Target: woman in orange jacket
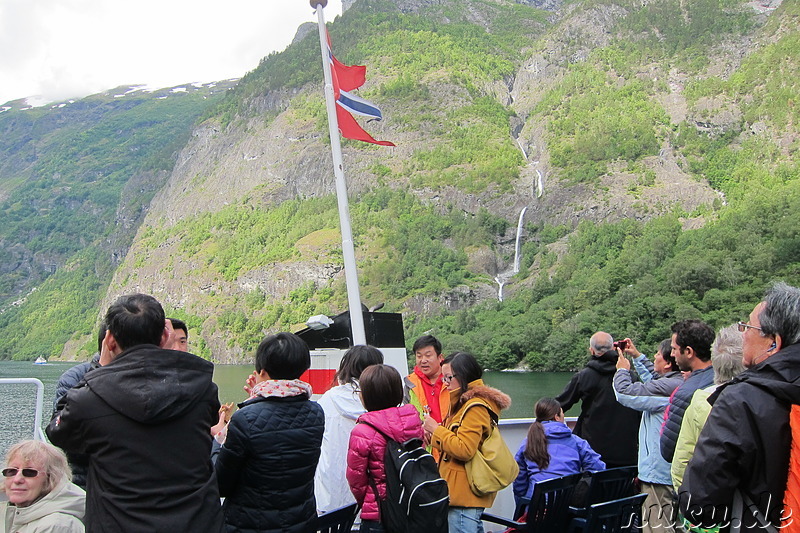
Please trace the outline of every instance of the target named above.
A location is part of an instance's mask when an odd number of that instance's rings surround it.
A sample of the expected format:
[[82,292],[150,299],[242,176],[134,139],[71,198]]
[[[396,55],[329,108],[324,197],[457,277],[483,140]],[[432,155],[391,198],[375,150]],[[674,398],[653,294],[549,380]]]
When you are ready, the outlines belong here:
[[439,464],[440,475],[446,480],[450,494],[450,508],[448,519],[450,533],[483,533],[480,517],[484,509],[493,505],[496,494],[478,495],[473,492],[468,481],[465,465],[476,453],[482,443],[492,433],[492,418],[497,419],[501,410],[508,408],[511,403],[509,396],[498,390],[484,385],[482,378],[482,368],[472,355],[463,352],[452,355],[443,365],[443,378],[447,382],[451,400],[450,415],[441,425],[428,415],[424,421],[424,427],[433,447],[443,452]]

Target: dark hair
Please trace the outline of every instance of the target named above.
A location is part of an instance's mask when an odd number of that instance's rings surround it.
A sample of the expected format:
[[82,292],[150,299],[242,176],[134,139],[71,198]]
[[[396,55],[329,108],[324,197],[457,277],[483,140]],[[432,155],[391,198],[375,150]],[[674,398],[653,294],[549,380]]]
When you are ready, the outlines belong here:
[[367,411],[377,411],[398,406],[403,400],[403,390],[402,379],[399,373],[394,367],[383,364],[376,364],[368,367],[364,370],[359,381],[361,392],[362,403]]
[[412,349],[412,353],[415,353],[420,350],[424,348],[429,346],[433,347],[437,355],[441,355],[442,351],[442,346],[440,341],[431,335],[424,335],[416,340],[413,345]]
[[800,343],[800,290],[783,282],[776,282],[766,293],[764,299],[765,305],[758,317],[764,335],[774,337],[780,334],[783,347]]
[[110,306],[105,317],[105,323],[115,339],[118,346],[123,350],[142,344],[149,344],[160,345],[165,324],[165,316],[162,306],[156,299],[149,295],[137,293],[121,296]]
[[682,349],[692,347],[699,360],[705,362],[711,361],[711,346],[715,337],[715,333],[713,329],[701,320],[693,319],[676,322],[671,329],[676,336],[676,344]]
[[539,468],[543,470],[549,466],[550,456],[548,449],[548,443],[542,422],[553,421],[562,409],[560,403],[553,398],[547,397],[543,397],[535,404],[534,411],[536,420],[530,427],[527,435],[526,446],[524,452],[525,458],[536,463]]
[[256,372],[266,371],[271,379],[281,379],[288,380],[297,379],[311,366],[310,352],[308,346],[301,338],[294,334],[286,332],[282,332],[266,337],[257,348],[255,363]]
[[676,371],[680,370],[676,359],[672,356],[671,351],[671,338],[668,338],[661,341],[658,348],[662,355],[662,357],[669,366],[671,371]]
[[462,353],[457,351],[445,357],[442,361],[440,366],[446,365],[444,364],[450,365],[455,356]]
[[188,329],[184,321],[174,318],[168,318],[173,326],[173,330],[182,330],[188,337]]
[[102,352],[103,342],[106,335],[107,329],[105,322],[101,322],[98,331],[98,335],[97,339],[98,343],[98,353]]
[[471,354],[464,352],[459,352],[454,354],[450,362],[450,366],[452,373],[458,380],[463,394],[468,388],[468,384],[482,378],[483,370],[475,358]]
[[377,364],[382,364],[384,360],[383,354],[375,347],[368,345],[358,345],[352,347],[345,353],[340,362],[339,368],[334,377],[336,384],[342,384],[349,383],[360,378],[363,371],[369,366]]

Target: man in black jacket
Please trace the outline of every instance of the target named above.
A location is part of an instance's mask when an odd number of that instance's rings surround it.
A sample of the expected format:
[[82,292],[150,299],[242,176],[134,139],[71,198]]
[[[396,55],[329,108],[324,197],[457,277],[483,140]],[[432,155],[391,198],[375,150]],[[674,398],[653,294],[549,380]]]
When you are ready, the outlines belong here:
[[617,401],[613,388],[613,382],[618,355],[613,346],[613,339],[609,333],[598,332],[591,336],[589,350],[592,356],[586,367],[575,374],[562,393],[556,398],[565,412],[577,402],[581,400],[581,412],[574,430],[575,434],[588,441],[592,448],[599,453],[608,468],[637,465],[638,432],[641,412],[623,406]]
[[800,509],[783,510],[784,491],[786,486],[791,442],[789,415],[792,404],[800,404],[800,289],[779,282],[766,292],[765,300],[758,304],[750,315],[748,323],[738,323],[743,335],[743,360],[747,370],[715,391],[708,400],[714,406],[696,444],[695,453],[687,466],[679,494],[681,512],[693,524],[709,527],[716,524],[736,526],[740,521],[742,531],[765,531],[764,522],[768,521],[773,527],[780,528],[782,514],[796,520]]
[[216,386],[212,381],[213,364],[192,355],[158,347],[169,343],[172,326],[165,318],[161,305],[151,296],[135,294],[121,297],[108,309],[105,320],[108,330],[103,342],[103,352],[108,362],[86,374],[82,382],[66,394],[46,431],[51,442],[71,453],[84,453],[90,456],[85,523],[87,532],[220,532],[222,527],[222,516],[216,480],[210,459],[211,441],[210,426],[216,422],[220,405]]

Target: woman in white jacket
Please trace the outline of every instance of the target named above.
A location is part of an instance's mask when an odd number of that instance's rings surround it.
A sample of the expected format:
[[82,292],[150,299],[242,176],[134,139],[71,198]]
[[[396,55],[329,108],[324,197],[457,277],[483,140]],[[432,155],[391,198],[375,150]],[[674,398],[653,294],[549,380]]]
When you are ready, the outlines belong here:
[[8,501],[0,504],[0,533],[84,533],[83,519],[85,508],[85,491],[71,482],[71,474],[65,454],[59,449],[45,442],[29,440],[13,445],[7,454],[5,466],[2,471],[4,479],[4,491]]
[[358,417],[366,412],[359,397],[358,381],[363,370],[373,364],[383,364],[383,355],[376,347],[360,345],[350,348],[343,357],[334,379],[338,384],[325,392],[318,402],[325,412],[325,426],[320,457],[315,476],[315,496],[319,513],[327,512],[355,502],[353,495],[347,490],[346,465],[350,433],[355,426]]

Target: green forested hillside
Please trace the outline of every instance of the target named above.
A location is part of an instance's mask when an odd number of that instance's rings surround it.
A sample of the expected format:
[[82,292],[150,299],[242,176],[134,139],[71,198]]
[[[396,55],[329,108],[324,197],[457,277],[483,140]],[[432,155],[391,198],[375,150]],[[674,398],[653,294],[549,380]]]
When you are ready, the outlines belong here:
[[0,113],[0,130],[6,133],[0,144],[0,201],[0,323],[0,358],[24,359],[60,354],[67,339],[94,331],[99,304],[121,255],[125,253],[149,201],[168,176],[176,154],[189,137],[193,123],[203,110],[221,97],[225,89],[195,89],[188,92],[131,93],[121,97],[102,93],[73,103],[28,109],[12,108]]
[[[511,1],[472,0],[419,5],[412,1],[361,0],[329,26],[335,54],[344,62],[368,65],[368,82],[359,94],[380,104],[387,119],[366,129],[399,145],[391,150],[345,141],[345,163],[353,188],[351,206],[363,301],[404,313],[408,344],[425,331],[441,337],[447,351],[472,350],[488,368],[507,368],[523,362],[534,370],[567,370],[583,365],[589,335],[598,329],[633,338],[642,350],[652,350],[678,318],[700,317],[719,327],[744,318],[771,280],[800,284],[800,236],[796,222],[800,189],[798,113],[800,38],[800,1],[786,0],[773,12],[758,13],[744,1],[592,0],[566,3],[556,14]],[[85,228],[95,212],[104,220],[114,215],[126,178],[115,162],[129,148],[110,141],[121,126],[115,122],[79,137],[82,150],[66,144],[59,156],[28,156],[50,179],[36,196],[22,178],[1,185],[20,219],[2,221],[43,253],[56,251],[69,258],[23,304],[0,315],[0,358],[60,353],[64,341],[85,344],[95,323],[97,295],[138,288],[161,290],[169,313],[187,320],[196,353],[227,361],[232,352],[246,359],[265,332],[291,328],[312,314],[341,312],[347,304],[341,276],[301,281],[280,278],[283,272],[323,263],[336,273],[341,267],[335,198],[324,187],[295,190],[287,201],[283,187],[329,179],[329,159],[304,155],[305,146],[327,151],[318,41],[314,35],[266,58],[217,104],[174,119],[168,137],[140,141],[152,149],[141,168],[153,172],[170,167],[172,154],[189,137],[191,118],[201,113],[222,153],[235,150],[250,131],[264,149],[295,153],[298,170],[263,167],[264,183],[219,208],[204,209],[198,199],[190,212],[151,212],[111,283],[108,223],[99,232]],[[42,202],[57,210],[60,182],[52,183],[53,168],[70,168],[72,208],[83,214],[41,242],[31,214],[48,221]],[[219,180],[237,180],[242,157],[228,168],[221,157],[182,179],[188,196]],[[530,207],[524,231],[521,269],[506,285],[504,302],[497,302],[494,276],[511,265],[517,214],[522,206]],[[82,168],[89,147],[108,150],[108,160]],[[543,196],[534,196],[530,183],[541,169],[547,177]],[[109,177],[99,191],[88,185],[93,173]],[[145,209],[152,187],[126,209]],[[18,273],[0,279],[10,298]],[[444,302],[471,293],[455,306]],[[269,292],[270,282],[285,292]]]

